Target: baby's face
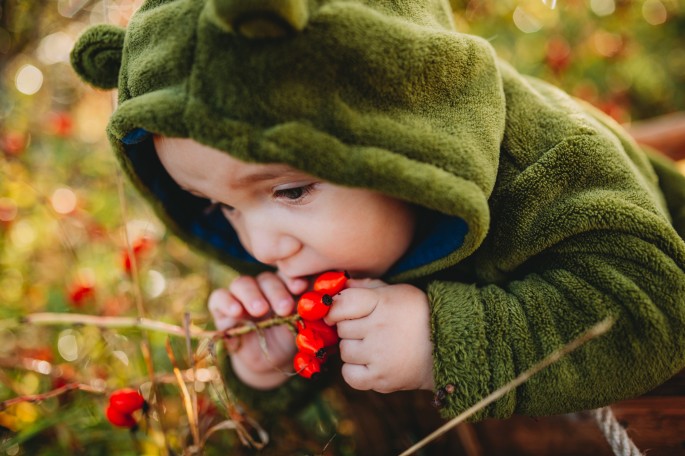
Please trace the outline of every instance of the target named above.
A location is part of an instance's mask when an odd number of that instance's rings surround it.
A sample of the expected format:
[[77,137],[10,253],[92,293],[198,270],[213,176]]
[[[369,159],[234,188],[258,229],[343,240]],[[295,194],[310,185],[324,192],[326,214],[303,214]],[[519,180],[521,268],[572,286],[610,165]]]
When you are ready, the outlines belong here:
[[276,267],[283,276],[292,279],[309,276],[329,270],[346,270],[354,277],[378,277],[385,273],[407,250],[413,238],[416,220],[414,211],[407,203],[369,190],[343,187],[324,181],[283,164],[253,164],[240,161],[222,152],[188,139],[155,137],[155,145],[162,164],[179,186],[194,194],[211,200],[221,205],[223,213],[235,229],[244,248],[260,262]]

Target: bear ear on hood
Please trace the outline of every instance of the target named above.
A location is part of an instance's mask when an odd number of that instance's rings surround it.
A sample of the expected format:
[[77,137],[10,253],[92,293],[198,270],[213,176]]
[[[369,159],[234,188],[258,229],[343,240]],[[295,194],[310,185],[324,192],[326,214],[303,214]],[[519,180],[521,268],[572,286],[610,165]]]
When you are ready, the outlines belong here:
[[78,39],[70,55],[72,67],[83,80],[95,87],[103,89],[117,88],[122,57],[125,33],[124,29],[116,26],[102,24],[87,29]]

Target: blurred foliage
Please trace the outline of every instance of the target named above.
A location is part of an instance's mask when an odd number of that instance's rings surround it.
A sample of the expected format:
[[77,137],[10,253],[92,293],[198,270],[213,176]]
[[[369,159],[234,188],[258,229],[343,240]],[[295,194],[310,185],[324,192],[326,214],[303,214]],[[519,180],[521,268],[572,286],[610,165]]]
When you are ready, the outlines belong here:
[[[111,107],[113,94],[92,90],[80,82],[68,66],[68,54],[77,35],[90,24],[106,22],[123,25],[140,2],[75,0],[1,0],[0,15],[0,402],[19,395],[40,394],[72,381],[110,390],[125,386],[150,388],[138,330],[101,330],[91,327],[40,327],[18,324],[17,318],[32,312],[76,312],[105,316],[138,315],[136,285],[126,264],[127,241],[138,246],[137,256],[145,315],[150,318],[180,324],[186,311],[196,325],[210,327],[205,302],[210,289],[229,280],[232,273],[200,257],[170,235],[125,183],[121,191],[117,168],[103,133]],[[559,0],[553,8],[550,0],[453,0],[458,29],[488,38],[499,54],[523,72],[547,79],[625,122],[685,109],[685,49],[681,32],[685,29],[685,5],[677,0]],[[168,445],[178,450],[188,446],[189,431],[176,385],[162,385],[165,409],[164,417],[156,416],[155,432],[139,433],[136,440],[125,430],[113,429],[103,415],[106,396],[76,391],[37,404],[23,403],[0,412],[0,451],[9,454],[159,454],[161,446],[159,418],[164,425]],[[166,336],[151,333],[152,361],[159,376],[172,370],[164,345]],[[208,452],[238,444],[231,433],[220,433],[209,442]],[[209,399],[201,412],[208,419],[222,419]],[[210,388],[197,382],[201,395]]]
[[489,40],[501,57],[512,64],[523,73],[544,78],[570,93],[596,105],[620,122],[649,118],[672,112],[685,110],[685,0],[500,0],[496,1],[452,0],[458,29],[481,36]]

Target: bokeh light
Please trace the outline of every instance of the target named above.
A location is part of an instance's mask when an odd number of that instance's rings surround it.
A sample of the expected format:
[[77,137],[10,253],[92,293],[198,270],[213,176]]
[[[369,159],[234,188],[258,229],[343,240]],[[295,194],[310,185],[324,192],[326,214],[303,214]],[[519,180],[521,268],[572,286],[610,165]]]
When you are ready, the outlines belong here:
[[18,91],[26,95],[32,95],[38,92],[41,88],[43,84],[44,78],[43,74],[39,68],[29,64],[25,64],[17,71],[15,79],[15,84]]
[[36,51],[37,57],[45,64],[52,64],[62,62],[69,62],[69,54],[74,45],[74,41],[66,32],[58,31],[43,38],[40,43]]
[[165,277],[158,271],[154,270],[149,270],[147,274],[147,279],[145,285],[145,290],[148,297],[153,298],[160,297],[165,290],[167,285]]
[[642,6],[642,12],[643,16],[647,23],[654,25],[660,25],[666,22],[668,18],[668,12],[664,4],[659,0],[646,0]]
[[60,355],[65,361],[76,361],[79,356],[79,347],[76,335],[74,333],[72,330],[64,330],[58,338],[57,348]]
[[518,28],[520,30],[525,33],[534,33],[538,31],[542,28],[542,23],[537,18],[520,6],[517,6],[513,14],[512,18],[514,23]]
[[601,17],[610,15],[614,13],[616,9],[616,5],[614,0],[590,0],[590,8],[596,15]]
[[28,220],[20,220],[15,224],[13,225],[10,234],[10,239],[14,245],[16,247],[20,249],[26,249],[31,247],[36,240],[37,234],[33,224]]
[[76,194],[69,188],[63,187],[55,190],[50,199],[53,208],[57,213],[65,215],[73,212],[76,208],[78,201]]

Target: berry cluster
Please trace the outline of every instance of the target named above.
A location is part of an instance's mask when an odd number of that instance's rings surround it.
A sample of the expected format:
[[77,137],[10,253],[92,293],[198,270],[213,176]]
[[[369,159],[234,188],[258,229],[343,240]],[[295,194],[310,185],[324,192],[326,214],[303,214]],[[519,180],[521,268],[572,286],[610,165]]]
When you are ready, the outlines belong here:
[[323,320],[333,302],[332,296],[340,292],[344,287],[349,277],[346,272],[336,272],[332,271],[323,273],[315,279],[312,290],[303,294],[298,301],[297,312],[302,319],[297,323],[298,333],[295,340],[298,350],[293,361],[295,371],[300,375],[306,378],[315,378],[321,371],[322,365],[336,345],[339,339],[335,327],[327,325]]
[[106,409],[106,418],[115,426],[133,429],[137,427],[137,423],[132,414],[138,410],[146,411],[147,407],[147,403],[141,394],[136,390],[129,388],[124,388],[116,391],[110,395],[108,407]]

